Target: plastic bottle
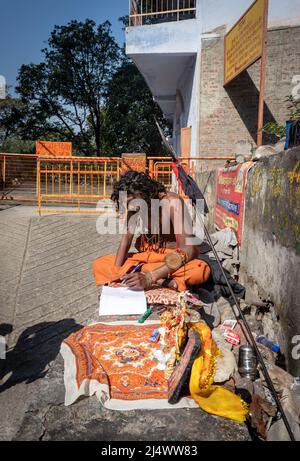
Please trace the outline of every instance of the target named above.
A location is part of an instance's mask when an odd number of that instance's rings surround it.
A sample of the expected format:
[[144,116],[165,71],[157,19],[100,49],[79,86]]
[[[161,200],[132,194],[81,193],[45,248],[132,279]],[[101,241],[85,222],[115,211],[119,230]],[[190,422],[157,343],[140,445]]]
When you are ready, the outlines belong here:
[[280,346],[274,342],[269,340],[269,339],[264,336],[258,336],[256,339],[257,342],[267,347],[273,351],[273,352],[278,353],[280,350]]

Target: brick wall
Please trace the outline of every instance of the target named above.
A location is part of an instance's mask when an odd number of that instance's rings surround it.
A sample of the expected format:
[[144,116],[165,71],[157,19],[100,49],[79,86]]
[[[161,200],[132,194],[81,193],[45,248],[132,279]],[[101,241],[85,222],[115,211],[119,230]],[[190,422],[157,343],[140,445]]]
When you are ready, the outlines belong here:
[[[231,155],[235,153],[236,143],[240,141],[249,141],[256,147],[259,87],[260,73],[260,60],[239,76],[225,88],[223,87],[224,57],[224,37],[225,29],[215,31],[221,35],[218,39],[202,39],[201,85],[199,141],[199,152],[204,155]],[[295,74],[300,74],[300,27],[291,27],[268,31],[268,42],[266,76],[266,88],[264,122],[275,121],[284,124],[287,117],[287,105],[284,100],[292,91],[292,79]],[[264,134],[264,144],[275,141]]]

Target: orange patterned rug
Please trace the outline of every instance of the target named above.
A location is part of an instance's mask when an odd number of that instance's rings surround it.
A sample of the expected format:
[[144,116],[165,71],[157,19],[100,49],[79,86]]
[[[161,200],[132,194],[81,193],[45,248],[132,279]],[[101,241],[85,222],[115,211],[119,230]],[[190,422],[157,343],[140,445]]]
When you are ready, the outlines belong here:
[[65,404],[70,405],[77,401],[79,397],[95,395],[105,407],[118,410],[125,410],[143,408],[150,409],[188,407],[198,407],[190,397],[184,398],[176,405],[169,405],[168,400],[168,384],[163,371],[159,369],[154,353],[161,346],[149,341],[154,328],[160,328],[159,324],[150,321],[143,325],[132,322],[121,322],[110,324],[97,324],[89,326],[73,334],[62,343],[61,352],[65,362],[65,376],[64,376],[66,392]]

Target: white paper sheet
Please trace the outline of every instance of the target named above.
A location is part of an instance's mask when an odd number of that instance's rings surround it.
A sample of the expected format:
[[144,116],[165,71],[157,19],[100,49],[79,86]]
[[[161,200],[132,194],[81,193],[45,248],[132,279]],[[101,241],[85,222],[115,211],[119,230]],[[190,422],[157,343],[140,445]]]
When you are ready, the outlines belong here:
[[145,295],[145,291],[134,291],[124,287],[110,287],[104,286],[101,294],[100,301],[99,313],[101,316],[122,315],[142,315],[146,312],[147,308],[147,304]]

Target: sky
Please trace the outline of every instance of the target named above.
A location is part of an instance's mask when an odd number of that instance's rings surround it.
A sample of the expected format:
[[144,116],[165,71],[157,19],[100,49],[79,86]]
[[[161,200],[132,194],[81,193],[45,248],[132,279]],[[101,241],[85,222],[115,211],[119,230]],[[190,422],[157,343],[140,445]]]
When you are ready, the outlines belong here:
[[[13,87],[16,85],[16,79],[19,67],[23,64],[34,63],[39,63],[42,58],[40,50],[45,47],[48,38],[55,25],[64,25],[73,19],[79,20],[92,19],[98,24],[108,19],[112,24],[113,33],[120,45],[124,43],[124,32],[118,18],[128,14],[128,0],[5,0],[0,0],[0,75],[4,76],[7,84]],[[14,93],[12,87],[9,93]]]

